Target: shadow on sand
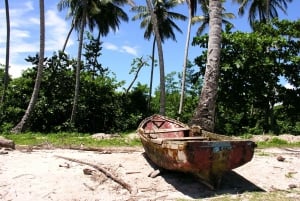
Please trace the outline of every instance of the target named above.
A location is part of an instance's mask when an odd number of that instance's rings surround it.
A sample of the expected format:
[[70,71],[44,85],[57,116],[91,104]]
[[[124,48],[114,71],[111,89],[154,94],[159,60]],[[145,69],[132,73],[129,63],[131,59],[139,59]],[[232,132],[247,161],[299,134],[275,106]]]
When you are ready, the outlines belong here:
[[[234,195],[243,193],[244,192],[264,192],[264,190],[254,184],[242,176],[233,171],[230,171],[224,174],[219,188],[215,190],[211,190],[194,177],[193,175],[184,173],[165,170],[160,169],[161,173],[159,175],[168,183],[172,185],[175,189],[183,194],[195,199],[207,198],[226,194],[230,194]],[[154,169],[159,169],[148,157],[143,154],[148,162]]]

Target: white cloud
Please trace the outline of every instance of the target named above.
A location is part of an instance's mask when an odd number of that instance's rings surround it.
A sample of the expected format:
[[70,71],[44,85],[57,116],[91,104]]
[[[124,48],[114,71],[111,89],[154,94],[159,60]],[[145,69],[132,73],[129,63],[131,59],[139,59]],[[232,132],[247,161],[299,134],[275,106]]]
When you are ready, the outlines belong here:
[[[39,10],[37,2],[33,3],[33,1],[28,1],[24,3],[16,3],[10,6],[10,22],[11,27],[10,46],[10,73],[13,77],[17,77],[21,75],[21,71],[31,65],[24,60],[29,55],[35,55],[39,50]],[[64,20],[64,16],[60,16],[56,8],[56,6],[46,5],[45,19],[46,25],[45,29],[46,33],[46,56],[62,48],[69,30],[69,22]],[[0,20],[4,23],[0,27],[0,63],[5,64],[6,44],[6,24],[5,10],[2,6],[0,9]],[[68,47],[75,43],[71,38],[68,42]],[[47,10],[47,6],[53,8]]]
[[29,1],[25,2],[24,6],[25,4],[25,10],[31,11],[29,10],[34,10],[33,2],[32,1]]
[[111,43],[107,42],[103,43],[103,46],[105,49],[112,50],[114,51],[119,49],[117,46]]
[[[65,42],[68,33],[70,28],[68,22],[59,16],[56,10],[48,10],[45,17],[46,19],[46,50],[49,51],[56,51],[62,49],[62,47]],[[74,44],[74,41],[70,38],[68,42],[68,47],[69,47]]]
[[118,46],[108,42],[104,42],[106,43],[103,43],[103,47],[106,49],[114,51],[123,52],[121,53],[126,53],[136,56],[138,55],[137,48],[126,45],[124,45],[120,47],[118,47]]
[[123,49],[126,53],[136,56],[138,55],[137,50],[136,48],[124,45],[123,47],[122,45],[122,51]]

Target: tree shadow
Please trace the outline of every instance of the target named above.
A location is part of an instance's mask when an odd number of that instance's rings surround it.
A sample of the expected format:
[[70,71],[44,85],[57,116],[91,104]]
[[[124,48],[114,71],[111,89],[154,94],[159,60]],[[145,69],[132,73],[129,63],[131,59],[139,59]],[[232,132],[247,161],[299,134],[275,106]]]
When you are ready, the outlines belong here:
[[[174,187],[175,189],[183,194],[195,199],[207,198],[226,194],[230,194],[234,195],[243,193],[244,192],[266,192],[264,190],[242,176],[233,171],[230,171],[224,174],[219,188],[215,190],[210,189],[199,181],[196,177],[191,174],[184,173],[171,171],[161,169],[160,168],[161,172],[159,176],[160,176],[168,183]],[[144,156],[148,162],[154,169],[159,169],[148,157],[144,154]]]

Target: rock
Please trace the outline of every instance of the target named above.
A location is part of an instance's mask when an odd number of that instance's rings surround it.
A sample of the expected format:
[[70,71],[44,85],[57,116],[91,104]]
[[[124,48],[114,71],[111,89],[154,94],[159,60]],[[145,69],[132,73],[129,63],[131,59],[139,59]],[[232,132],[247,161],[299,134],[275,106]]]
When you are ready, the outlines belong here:
[[297,185],[293,184],[290,184],[288,185],[289,189],[297,188]]
[[277,160],[281,162],[282,162],[286,159],[280,155],[280,156],[277,157]]

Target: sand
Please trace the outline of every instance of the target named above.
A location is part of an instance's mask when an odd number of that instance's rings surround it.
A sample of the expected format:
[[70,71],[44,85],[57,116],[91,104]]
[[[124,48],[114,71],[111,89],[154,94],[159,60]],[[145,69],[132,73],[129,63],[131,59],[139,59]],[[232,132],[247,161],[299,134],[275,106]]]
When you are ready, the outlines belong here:
[[[53,200],[58,201],[85,200],[90,201],[101,200],[105,201],[120,200],[168,200],[185,199],[189,200],[198,199],[209,199],[213,197],[228,194],[236,195],[245,192],[258,191],[274,191],[278,190],[287,191],[291,188],[295,188],[298,193],[300,189],[300,148],[284,149],[277,148],[257,150],[251,162],[230,172],[224,176],[220,188],[215,191],[210,190],[190,175],[166,171],[155,178],[148,177],[148,174],[155,170],[146,159],[142,148],[129,149],[123,148],[101,152],[86,151],[63,149],[35,149],[31,150],[19,149],[0,155],[0,200],[27,201],[31,200],[38,201],[44,201]],[[130,192],[118,183],[107,177],[102,173],[89,166],[59,158],[57,156],[68,157],[95,164],[103,168],[127,184],[132,188],[132,192]],[[90,169],[92,173],[90,176],[83,173],[83,169]],[[286,159],[282,162],[277,160],[278,155]],[[300,195],[296,193],[295,197],[300,199]]]

